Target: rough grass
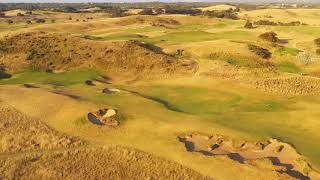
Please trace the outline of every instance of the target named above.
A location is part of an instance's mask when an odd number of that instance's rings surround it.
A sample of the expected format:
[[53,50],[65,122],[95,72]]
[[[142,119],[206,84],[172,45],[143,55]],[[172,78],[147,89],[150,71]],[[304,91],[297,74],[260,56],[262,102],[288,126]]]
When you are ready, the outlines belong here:
[[283,61],[284,62],[277,63],[276,66],[278,70],[283,72],[294,73],[298,74],[302,72],[303,72],[302,69],[295,64],[291,62]]
[[215,53],[211,53],[208,58],[211,60],[217,60],[224,61],[228,63],[233,65],[237,65],[245,67],[249,67],[253,68],[258,67],[263,67],[265,63],[260,59],[255,57],[249,56],[238,55],[226,53],[221,52],[217,52]]

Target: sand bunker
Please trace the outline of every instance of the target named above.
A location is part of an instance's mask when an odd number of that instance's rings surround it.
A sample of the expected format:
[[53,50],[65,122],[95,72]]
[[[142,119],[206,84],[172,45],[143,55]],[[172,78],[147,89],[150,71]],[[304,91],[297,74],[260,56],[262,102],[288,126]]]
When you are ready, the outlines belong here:
[[105,94],[111,94],[120,93],[120,90],[115,88],[105,88],[105,90],[104,88],[102,92]]
[[293,178],[302,179],[309,179],[320,178],[319,174],[314,171],[311,167],[309,163],[299,154],[296,151],[293,147],[288,144],[279,141],[275,139],[271,139],[266,141],[254,142],[250,142],[238,140],[234,140],[220,135],[215,135],[209,136],[201,134],[193,134],[189,135],[179,136],[179,140],[184,143],[187,150],[191,152],[198,152],[204,155],[208,156],[221,155],[225,155],[229,157],[229,158],[242,164],[247,164],[256,166],[258,163],[261,167],[261,162],[265,161],[262,166],[267,166],[268,163],[274,170],[283,174],[284,173]]
[[101,125],[114,126],[112,127],[118,126],[120,125],[120,121],[117,118],[117,111],[113,109],[101,109],[96,112],[92,112],[88,113],[87,117],[90,122],[97,125]]

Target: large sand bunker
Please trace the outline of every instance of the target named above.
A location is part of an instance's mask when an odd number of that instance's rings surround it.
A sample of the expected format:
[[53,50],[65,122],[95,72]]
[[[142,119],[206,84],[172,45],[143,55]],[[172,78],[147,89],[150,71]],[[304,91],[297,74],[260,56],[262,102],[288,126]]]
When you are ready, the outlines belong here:
[[293,147],[288,144],[272,139],[266,141],[254,142],[250,142],[239,140],[231,139],[221,135],[206,135],[195,133],[190,135],[184,135],[179,137],[180,142],[184,143],[187,150],[191,152],[198,152],[204,155],[208,156],[225,155],[229,157],[229,158],[242,164],[247,164],[261,168],[265,168],[269,167],[270,170],[276,171],[282,174],[286,174],[288,177],[300,179],[316,179],[320,178],[319,174],[311,168],[310,164],[299,154],[296,151]]

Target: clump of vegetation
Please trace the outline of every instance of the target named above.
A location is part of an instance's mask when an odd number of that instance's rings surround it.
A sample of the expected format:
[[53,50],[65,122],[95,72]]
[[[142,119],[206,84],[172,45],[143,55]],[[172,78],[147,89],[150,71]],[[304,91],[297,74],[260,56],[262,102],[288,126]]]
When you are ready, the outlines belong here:
[[300,52],[302,52],[298,49],[292,48],[281,46],[274,52],[274,54],[282,56],[287,55],[297,56],[299,53]]
[[279,38],[278,38],[276,33],[272,31],[271,32],[267,32],[260,35],[259,38],[260,38],[266,41],[272,42],[274,43],[279,42]]
[[286,23],[280,22],[275,22],[268,20],[257,20],[259,21],[255,21],[254,24],[256,25],[260,25],[275,26],[299,26],[303,24],[305,24],[300,22],[301,21],[294,21]]
[[228,9],[230,10],[220,11],[207,11],[203,12],[203,15],[210,17],[223,18],[231,19],[235,20],[239,19],[237,13],[237,11],[232,9]]
[[316,52],[317,55],[320,55],[320,49],[317,49]]
[[195,9],[191,7],[177,6],[167,6],[163,9],[165,9],[166,14],[182,14],[195,15],[199,15],[203,12],[199,9]]
[[248,44],[248,47],[250,51],[254,53],[260,57],[264,58],[262,59],[267,59],[271,58],[272,53],[267,49],[263,48],[262,47],[251,44]]
[[38,19],[34,22],[39,23],[44,23],[47,22],[43,19]]
[[33,11],[28,11],[26,12],[25,13],[25,14],[30,15],[34,14],[31,12]]
[[28,21],[27,19],[26,24],[32,24],[32,23],[29,19]]
[[244,26],[244,28],[249,29],[253,29],[254,27],[252,22],[248,21],[247,20]]
[[275,22],[268,20],[257,20],[259,21],[255,21],[254,24],[257,25],[265,25],[275,26],[279,25]]
[[0,11],[0,18],[1,18],[5,17],[5,13]]

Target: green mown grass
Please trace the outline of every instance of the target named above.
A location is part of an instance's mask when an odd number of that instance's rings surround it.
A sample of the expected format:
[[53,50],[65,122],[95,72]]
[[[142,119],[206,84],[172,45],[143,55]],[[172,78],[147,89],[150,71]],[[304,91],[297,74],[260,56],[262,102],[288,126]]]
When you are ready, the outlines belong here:
[[243,96],[238,94],[232,93],[225,91],[217,91],[219,90],[211,91],[205,88],[189,87],[175,86],[171,87],[161,86],[154,86],[150,87],[139,87],[140,90],[134,89],[144,96],[153,97],[148,99],[157,99],[157,102],[166,102],[170,105],[171,109],[178,109],[186,113],[201,115],[208,115],[213,114],[218,115],[231,112],[233,113],[254,112],[274,112],[283,111],[289,109],[288,102],[284,101],[274,101],[266,99],[264,100],[256,100],[249,96]]
[[281,47],[277,49],[274,53],[274,55],[285,56],[283,55],[288,55],[297,56],[299,54],[300,50],[293,48],[285,47]]
[[168,41],[181,43],[188,42],[194,42],[209,41],[221,39],[231,39],[235,40],[250,39],[255,39],[255,38],[250,32],[244,31],[228,31],[216,33],[211,33],[203,31],[187,31],[183,32],[175,32],[169,33],[165,35],[152,38],[150,39],[155,42],[159,42],[162,40]]
[[284,62],[277,63],[276,66],[279,71],[291,73],[296,73],[298,74],[302,72],[302,69],[295,64],[291,62],[284,61]]

